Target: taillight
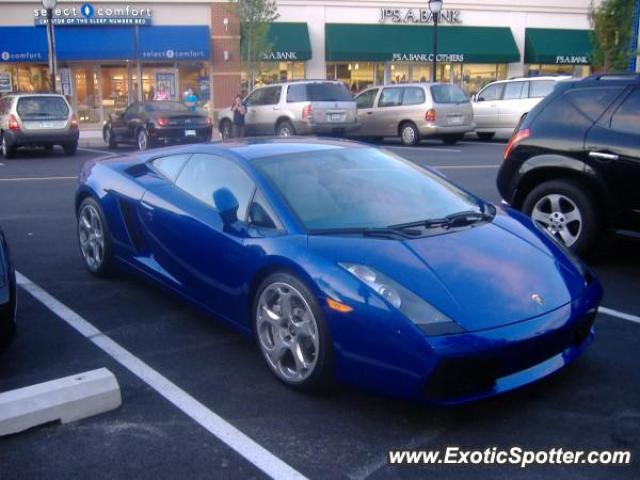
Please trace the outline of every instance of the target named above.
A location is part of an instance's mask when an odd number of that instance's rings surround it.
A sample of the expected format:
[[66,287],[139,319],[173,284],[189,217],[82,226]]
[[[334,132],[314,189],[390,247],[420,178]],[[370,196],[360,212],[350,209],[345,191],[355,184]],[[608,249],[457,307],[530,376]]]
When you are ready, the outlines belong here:
[[435,122],[436,120],[436,113],[435,109],[429,109],[428,111],[427,109],[425,116],[425,120],[428,122]]
[[528,128],[519,131],[513,134],[507,146],[504,151],[503,160],[507,160],[510,155],[512,151],[517,145],[519,143],[524,140],[530,136],[530,131]]
[[70,128],[73,129],[78,129],[79,127],[78,119],[75,113],[73,113],[71,119],[70,124]]
[[8,126],[9,130],[14,132],[18,132],[21,130],[18,122],[16,118],[12,113],[9,117],[8,122]]
[[310,119],[312,116],[313,112],[313,108],[311,104],[307,104],[303,109],[302,114],[302,118],[305,119]]
[[167,126],[169,123],[169,122],[168,118],[162,117],[156,119],[156,122],[158,126],[163,127]]

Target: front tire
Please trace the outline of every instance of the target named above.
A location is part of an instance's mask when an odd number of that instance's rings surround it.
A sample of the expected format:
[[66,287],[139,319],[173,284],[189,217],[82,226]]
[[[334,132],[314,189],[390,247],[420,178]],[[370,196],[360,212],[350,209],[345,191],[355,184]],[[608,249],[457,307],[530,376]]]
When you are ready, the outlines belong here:
[[420,134],[415,124],[411,122],[405,122],[400,127],[400,137],[401,141],[404,146],[414,146],[419,143],[420,139]]
[[105,143],[108,147],[110,149],[114,149],[117,147],[117,143],[115,140],[112,129],[110,125],[106,125],[103,130],[103,139]]
[[69,156],[73,156],[76,154],[78,147],[78,143],[77,141],[75,142],[70,142],[63,145],[63,148],[65,155]]
[[226,141],[232,137],[232,125],[230,121],[226,120],[224,120],[220,125],[219,129],[223,141]]
[[77,230],[81,255],[84,261],[86,268],[93,274],[100,277],[108,277],[112,271],[112,246],[111,237],[107,222],[100,205],[92,198],[88,196],[81,204],[78,210],[77,221]]
[[2,154],[3,158],[9,159],[13,158],[15,155],[15,147],[9,145],[8,141],[5,135],[2,135],[1,143],[1,147],[0,147]]
[[333,383],[332,353],[330,335],[322,312],[316,299],[306,286],[294,276],[287,273],[275,273],[266,278],[257,290],[253,306],[253,325],[256,341],[266,363],[276,378],[291,388],[308,391],[316,390],[328,387]]
[[561,243],[580,254],[585,254],[598,238],[601,224],[599,212],[591,195],[577,183],[569,180],[553,180],[541,184],[532,190],[526,197],[523,204],[523,211]]

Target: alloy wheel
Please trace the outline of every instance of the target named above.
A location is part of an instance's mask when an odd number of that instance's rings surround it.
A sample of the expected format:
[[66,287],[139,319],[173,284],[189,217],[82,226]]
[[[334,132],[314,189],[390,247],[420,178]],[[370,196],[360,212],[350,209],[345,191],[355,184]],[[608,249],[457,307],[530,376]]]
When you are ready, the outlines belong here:
[[289,137],[293,134],[290,127],[288,125],[284,125],[279,128],[279,136],[282,137]]
[[292,286],[283,282],[274,282],[266,287],[262,292],[257,303],[256,320],[257,335],[260,348],[267,362],[276,375],[285,382],[295,384],[303,382],[312,375],[317,364],[320,347],[317,322],[311,308],[301,292]]
[[583,220],[581,212],[575,202],[567,196],[559,194],[550,194],[543,197],[535,204],[531,214],[532,219],[541,225],[552,235],[560,240],[568,247],[573,246],[579,238],[583,227]]
[[141,131],[138,134],[138,149],[142,151],[147,150],[148,146],[148,137],[147,133],[143,130],[139,130]]
[[82,255],[86,263],[90,270],[95,271],[101,267],[105,257],[105,246],[104,231],[101,219],[99,213],[93,205],[89,204],[82,207],[79,216],[79,238]]
[[416,133],[413,127],[409,126],[405,126],[402,130],[401,135],[402,140],[405,145],[412,145],[415,141],[416,137]]

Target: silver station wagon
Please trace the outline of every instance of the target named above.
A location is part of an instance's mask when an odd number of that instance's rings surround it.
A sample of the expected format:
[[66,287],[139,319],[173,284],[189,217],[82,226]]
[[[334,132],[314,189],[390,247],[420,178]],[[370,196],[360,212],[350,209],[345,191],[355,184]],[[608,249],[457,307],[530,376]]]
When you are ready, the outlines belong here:
[[[286,136],[313,134],[344,135],[358,128],[355,103],[352,95],[343,83],[337,81],[321,80],[306,80],[272,84],[254,89],[244,100],[247,111],[245,118],[245,136],[270,135]],[[218,125],[223,138],[229,138],[232,132],[233,114],[230,107],[220,113]]]
[[404,145],[411,146],[417,144],[422,138],[439,138],[447,144],[454,144],[463,138],[466,133],[474,130],[472,106],[468,97],[458,86],[444,83],[416,83],[373,87],[365,90],[356,97],[360,127],[355,135],[372,139],[380,139],[384,137],[399,137]]

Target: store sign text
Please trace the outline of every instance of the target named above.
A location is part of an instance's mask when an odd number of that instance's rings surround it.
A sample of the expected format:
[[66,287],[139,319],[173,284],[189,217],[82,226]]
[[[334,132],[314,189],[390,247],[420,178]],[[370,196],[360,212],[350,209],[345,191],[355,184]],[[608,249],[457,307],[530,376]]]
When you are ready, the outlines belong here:
[[[389,22],[393,23],[418,24],[434,24],[434,16],[428,8],[420,9],[398,9],[382,8],[379,23],[385,23]],[[463,24],[462,20],[461,11],[457,10],[443,10],[439,15],[439,22],[450,24]]]
[[[86,3],[78,7],[60,7],[53,9],[53,16],[52,21],[54,25],[69,25],[80,26],[84,25],[101,26],[136,25],[142,26],[151,24],[152,18],[152,10],[148,7],[136,7],[129,5],[113,7],[95,7],[90,3]],[[46,25],[48,22],[46,9],[39,8],[33,10],[34,22],[35,25]]]
[[298,60],[297,56],[297,52],[291,51],[286,52],[271,52],[263,55],[263,59],[266,61],[294,61]]
[[141,59],[172,60],[208,60],[207,52],[203,50],[177,50],[169,49],[167,50],[143,50],[141,53]]
[[[406,54],[394,53],[391,61],[398,62],[434,62],[434,54]],[[437,62],[450,63],[464,63],[464,54],[438,54],[436,58]]]
[[2,51],[0,54],[0,61],[5,62],[10,62],[33,61],[42,60],[46,61],[46,57],[42,53],[38,52],[26,52],[14,53],[6,51]]
[[588,64],[590,63],[587,56],[556,56],[556,64]]

